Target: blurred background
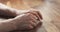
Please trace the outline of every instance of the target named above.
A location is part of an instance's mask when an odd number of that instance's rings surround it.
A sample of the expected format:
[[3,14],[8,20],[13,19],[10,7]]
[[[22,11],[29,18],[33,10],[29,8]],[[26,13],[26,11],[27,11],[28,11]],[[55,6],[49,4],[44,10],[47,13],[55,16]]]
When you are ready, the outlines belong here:
[[31,9],[29,8],[33,7],[37,6],[41,4],[41,0],[0,0],[1,3],[3,3],[8,6],[13,8],[20,9]]

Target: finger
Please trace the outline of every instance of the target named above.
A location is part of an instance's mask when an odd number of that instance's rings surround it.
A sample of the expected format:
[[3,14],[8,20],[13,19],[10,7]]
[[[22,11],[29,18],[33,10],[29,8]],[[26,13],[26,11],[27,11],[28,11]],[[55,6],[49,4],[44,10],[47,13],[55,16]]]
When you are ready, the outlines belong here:
[[35,26],[41,22],[36,19],[34,19],[31,15],[30,19],[31,17],[30,24],[33,26]]
[[[37,20],[38,18],[34,15],[33,17],[33,14],[31,14],[29,15],[31,20],[35,22],[34,23],[40,22],[41,21]],[[36,20],[38,21],[35,21]]]
[[34,27],[38,24],[34,23],[34,21],[30,21],[30,25]]
[[35,20],[34,19],[30,21],[31,25],[32,23],[34,27],[35,26],[41,22],[37,20]]
[[33,29],[34,27],[29,24],[27,27],[27,29]]
[[38,20],[42,19],[42,15],[37,11],[33,11],[31,12],[27,12],[32,14],[39,18]]
[[38,20],[40,20],[37,14],[33,12],[27,12],[31,14],[32,14],[38,18]]
[[39,18],[34,15],[30,13],[29,16],[30,14],[31,18],[33,18],[37,20]]
[[33,11],[32,14],[36,15],[39,19],[42,19],[41,14],[37,11]]
[[41,13],[38,11],[36,11],[41,19],[43,19]]
[[43,19],[41,14],[39,10],[34,9],[29,11],[34,12],[35,12],[39,15],[40,19]]

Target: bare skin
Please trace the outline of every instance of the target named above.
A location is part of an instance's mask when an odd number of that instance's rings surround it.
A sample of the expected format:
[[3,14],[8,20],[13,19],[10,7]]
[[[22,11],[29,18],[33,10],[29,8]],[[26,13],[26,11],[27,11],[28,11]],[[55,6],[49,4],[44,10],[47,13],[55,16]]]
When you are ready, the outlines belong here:
[[[32,12],[29,11],[22,14],[20,14],[16,12],[15,13],[16,10],[9,8],[9,9],[3,6],[3,7],[2,9],[0,5],[0,17],[4,16],[2,17],[5,18],[11,18],[13,19],[8,19],[5,21],[0,22],[0,31],[4,32],[7,31],[5,32],[16,30],[28,30],[32,29],[38,25],[40,22],[41,24],[42,17],[40,13],[38,12],[40,11],[30,11]],[[13,10],[14,10],[14,11],[13,11]]]

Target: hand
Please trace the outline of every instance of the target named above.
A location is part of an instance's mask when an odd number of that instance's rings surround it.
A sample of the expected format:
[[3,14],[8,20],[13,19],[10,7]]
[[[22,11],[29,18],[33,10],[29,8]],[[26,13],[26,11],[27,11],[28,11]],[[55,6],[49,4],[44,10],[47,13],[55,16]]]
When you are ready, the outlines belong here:
[[16,22],[17,30],[28,30],[32,29],[38,25],[38,24],[42,22],[40,20],[42,19],[41,14],[40,16],[38,11],[34,11],[32,12],[25,13],[25,15],[21,14],[24,16],[20,17],[22,16],[20,15],[16,17],[14,22]]

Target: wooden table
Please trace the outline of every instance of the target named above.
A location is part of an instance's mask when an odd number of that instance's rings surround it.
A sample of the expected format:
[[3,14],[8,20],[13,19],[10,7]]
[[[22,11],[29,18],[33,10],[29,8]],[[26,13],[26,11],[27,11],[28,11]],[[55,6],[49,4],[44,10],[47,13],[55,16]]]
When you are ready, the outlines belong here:
[[[40,10],[43,16],[43,26],[47,32],[60,32],[60,0],[46,0],[44,1],[42,6],[38,6],[34,8]],[[39,32],[40,32],[40,31],[39,30]]]

